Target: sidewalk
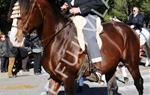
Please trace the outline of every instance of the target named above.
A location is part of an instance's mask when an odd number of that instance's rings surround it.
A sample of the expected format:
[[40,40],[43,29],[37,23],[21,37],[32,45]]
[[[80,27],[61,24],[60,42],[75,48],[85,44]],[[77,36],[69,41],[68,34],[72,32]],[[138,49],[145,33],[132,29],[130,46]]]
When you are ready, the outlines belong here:
[[[30,76],[34,75],[33,69],[30,69],[29,72],[25,72],[21,70],[17,73],[17,76]],[[8,77],[7,73],[1,73],[0,71],[0,79],[7,78],[8,78]]]

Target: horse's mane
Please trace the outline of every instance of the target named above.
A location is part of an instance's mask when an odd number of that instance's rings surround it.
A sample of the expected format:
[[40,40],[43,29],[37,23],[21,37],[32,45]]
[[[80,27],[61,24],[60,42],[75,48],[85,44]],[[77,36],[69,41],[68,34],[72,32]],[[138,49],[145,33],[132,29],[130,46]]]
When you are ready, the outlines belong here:
[[[21,12],[20,10],[21,14],[22,15],[27,14],[28,11],[31,10],[32,5],[34,1],[35,0],[19,0],[20,8]],[[58,17],[63,16],[61,12],[60,7],[62,4],[63,3],[57,0],[46,0],[50,5],[54,11],[53,11],[56,17]]]
[[32,2],[29,1],[31,0],[18,0],[20,5],[20,11],[21,9],[20,13],[21,11],[21,15],[23,15],[27,13],[31,7],[32,3]]

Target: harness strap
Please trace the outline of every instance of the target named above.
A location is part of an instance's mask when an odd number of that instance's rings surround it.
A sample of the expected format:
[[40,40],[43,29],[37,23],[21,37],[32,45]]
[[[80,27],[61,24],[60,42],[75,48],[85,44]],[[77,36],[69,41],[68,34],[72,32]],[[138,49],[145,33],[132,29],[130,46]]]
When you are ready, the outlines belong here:
[[65,26],[61,28],[58,32],[54,33],[49,39],[49,37],[42,40],[40,41],[43,42],[46,40],[50,39],[46,45],[45,47],[44,45],[44,49],[46,49],[51,42],[52,41],[53,41],[56,36],[60,33],[63,32],[64,29],[71,23],[72,23],[72,20],[68,20],[70,21],[66,23],[68,24],[65,24]]

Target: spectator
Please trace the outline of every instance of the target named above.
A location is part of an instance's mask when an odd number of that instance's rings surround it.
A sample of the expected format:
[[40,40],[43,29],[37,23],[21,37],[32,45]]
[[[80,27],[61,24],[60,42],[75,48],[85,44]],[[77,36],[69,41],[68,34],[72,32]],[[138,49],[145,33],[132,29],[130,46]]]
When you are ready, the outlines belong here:
[[31,42],[31,44],[32,54],[34,58],[34,74],[37,75],[41,74],[41,60],[43,49],[41,45],[40,39],[39,38],[35,31],[30,35],[31,40],[30,38]]
[[139,37],[140,43],[140,47],[141,45],[140,50],[140,56],[139,54],[140,58],[143,58],[144,51],[143,46],[145,43],[145,35],[143,34],[145,34],[143,30],[142,32],[142,28],[144,25],[144,16],[140,13],[140,9],[137,7],[133,7],[132,13],[129,17],[129,24],[131,27],[132,28],[133,28]]
[[27,36],[24,43],[26,44],[24,45],[26,46],[17,48],[18,53],[17,53],[16,57],[15,66],[14,75],[18,75],[16,74],[22,69],[23,72],[29,71],[29,66],[27,65],[29,65],[28,61],[29,59],[29,55],[31,52],[31,46],[30,48],[31,44],[30,46],[29,36]]
[[31,53],[31,46],[30,37],[28,34],[28,38],[27,36],[24,43],[25,45],[23,46],[26,46],[19,49],[20,53],[22,56],[21,55],[22,59],[22,67],[23,71],[29,71],[29,64],[28,60],[29,62],[29,57]]
[[22,70],[25,72],[28,71],[27,68],[28,54],[28,52],[25,47],[20,47],[18,48],[17,49],[17,53],[15,62],[15,66],[13,74],[16,76],[19,71]]
[[0,38],[0,50],[1,64],[1,72],[7,72],[7,64],[8,66],[7,62],[8,56],[7,57],[8,53],[7,55],[6,41],[6,37],[3,33]]
[[13,74],[13,69],[15,61],[15,59],[17,52],[17,48],[15,47],[13,47],[12,42],[11,44],[9,37],[7,40],[7,51],[9,59],[8,68],[8,77],[11,78],[16,76]]

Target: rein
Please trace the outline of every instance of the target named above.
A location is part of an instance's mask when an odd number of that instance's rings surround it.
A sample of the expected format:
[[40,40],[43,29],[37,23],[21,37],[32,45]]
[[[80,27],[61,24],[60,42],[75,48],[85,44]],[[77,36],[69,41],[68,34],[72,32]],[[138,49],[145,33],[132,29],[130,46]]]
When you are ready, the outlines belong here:
[[44,49],[46,49],[51,42],[53,39],[54,41],[54,39],[59,33],[63,32],[64,29],[71,23],[72,23],[72,20],[68,20],[70,21],[66,23],[64,27],[63,27],[58,31],[51,36],[50,38],[48,37],[40,41],[43,42],[44,42],[44,41],[49,39],[48,43],[44,46]]
[[[63,27],[57,32],[50,37],[44,38],[46,39],[41,40],[41,43],[44,42],[44,41],[49,39],[48,44],[47,42],[46,46],[44,46],[44,49],[49,45],[52,40],[54,40],[54,39],[59,33],[63,32],[64,29],[71,23],[72,23],[72,20],[68,20],[70,21],[66,23],[68,24],[64,24],[66,25]],[[38,37],[40,36],[36,36],[36,37],[30,40],[31,41],[32,41]]]

